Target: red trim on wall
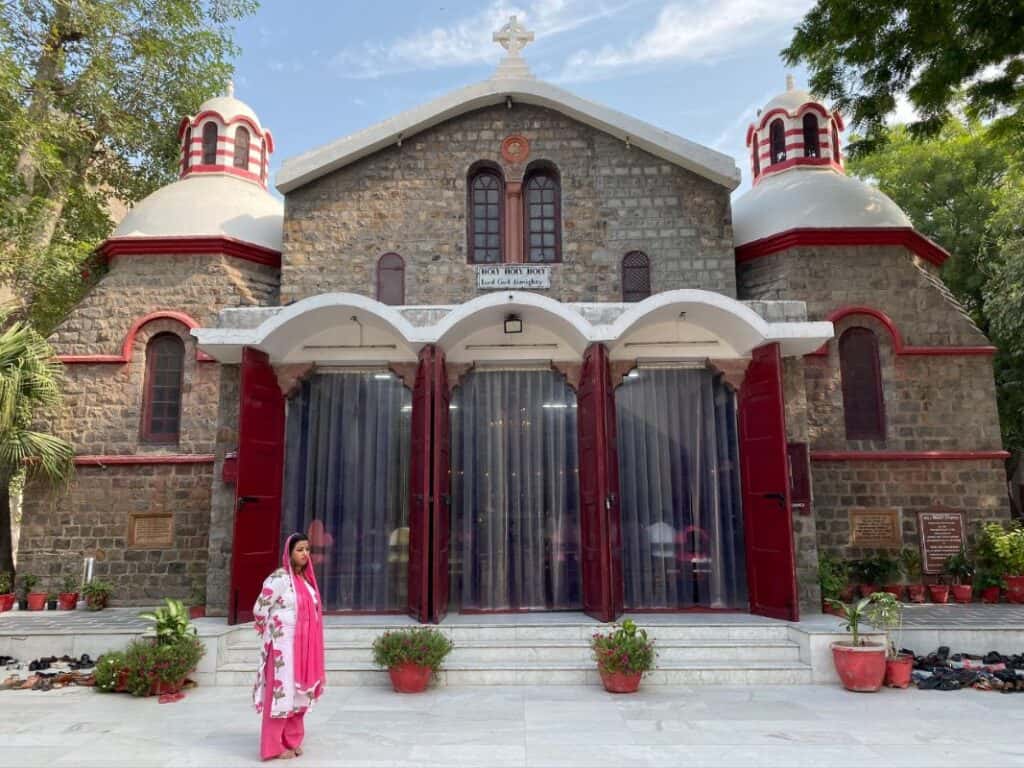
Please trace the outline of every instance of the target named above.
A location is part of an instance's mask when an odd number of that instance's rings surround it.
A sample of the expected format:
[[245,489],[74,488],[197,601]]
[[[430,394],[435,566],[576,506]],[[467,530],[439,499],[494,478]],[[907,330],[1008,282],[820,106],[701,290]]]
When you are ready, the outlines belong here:
[[169,236],[167,237],[125,237],[108,239],[99,247],[99,253],[108,260],[117,257],[185,254],[190,255],[225,255],[280,269],[281,255],[279,251],[225,236],[185,236],[179,237]]
[[[805,157],[797,157],[773,164],[763,168],[760,174],[753,182],[754,186],[765,176],[800,165],[813,166],[829,166],[834,170],[845,175],[845,168],[830,157],[821,157],[817,158]],[[828,149],[827,145],[823,151]],[[802,148],[802,144],[798,145]]]
[[[996,347],[992,346],[910,346],[906,345],[901,334],[893,320],[884,312],[876,308],[864,306],[846,306],[834,310],[826,316],[826,320],[835,323],[851,315],[867,315],[873,317],[885,326],[892,339],[894,353],[898,355],[921,356],[990,356],[996,352]],[[806,356],[824,356],[828,354],[828,341],[822,347]]]
[[817,462],[876,461],[959,461],[982,460],[1004,460],[1010,456],[1009,452],[1002,450],[988,450],[986,451],[811,451],[811,460]]
[[[125,337],[120,355],[87,354],[83,355],[57,355],[57,359],[64,364],[125,364],[131,362],[136,337],[141,328],[150,322],[161,319],[167,319],[174,320],[183,324],[190,330],[199,327],[199,323],[193,318],[187,314],[175,311],[157,311],[148,314],[136,320],[131,327]],[[215,359],[198,349],[196,353],[196,360],[200,362],[211,362]]]
[[153,454],[151,455],[79,455],[74,457],[73,462],[76,466],[138,465],[172,465],[205,464],[213,463],[215,458],[214,454]]
[[[745,263],[761,257],[792,248],[806,246],[885,245],[903,246],[925,260],[940,267],[949,256],[948,252],[910,227],[898,227],[820,228],[809,227],[792,229],[735,247],[736,263]],[[809,164],[813,158],[800,158],[799,160]],[[771,171],[765,170],[762,175]]]
[[193,128],[198,127],[199,123],[206,119],[213,117],[217,119],[223,126],[229,126],[239,122],[243,122],[250,126],[257,135],[262,137],[264,132],[252,119],[244,115],[237,115],[229,120],[227,120],[218,112],[214,110],[205,110],[191,118],[185,117],[179,125],[178,138],[180,140],[183,134],[185,127],[190,124]]
[[817,112],[827,119],[834,116],[839,117],[836,113],[830,114],[824,106],[816,102],[806,102],[793,111],[790,111],[778,106],[761,116],[760,121],[757,125],[757,130],[763,129],[769,120],[776,116],[782,115],[791,118],[797,118],[807,111],[812,110]]
[[[233,167],[228,165],[212,164],[198,164],[194,165],[190,165],[182,171],[181,177],[183,178],[194,173],[208,173],[212,172],[225,173],[258,183],[261,187],[266,188],[266,185],[259,175],[254,173]],[[197,156],[202,153],[192,153],[193,156]]]

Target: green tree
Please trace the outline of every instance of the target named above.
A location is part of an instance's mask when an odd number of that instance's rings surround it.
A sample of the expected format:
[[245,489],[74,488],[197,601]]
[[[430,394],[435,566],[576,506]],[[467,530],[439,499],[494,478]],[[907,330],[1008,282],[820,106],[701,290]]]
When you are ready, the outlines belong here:
[[0,4],[0,235],[5,243],[0,258],[0,278],[23,303],[17,316],[29,318],[46,334],[85,291],[96,266],[88,264],[94,248],[111,231],[110,201],[134,202],[173,178],[178,164],[177,121],[226,84],[237,49],[232,41],[232,23],[255,10],[256,0],[21,0]]
[[54,357],[45,339],[28,324],[17,321],[7,324],[5,312],[0,319],[6,327],[0,334],[0,572],[13,572],[11,497],[10,493],[12,482],[26,472],[29,477],[36,474],[58,483],[69,477],[72,471],[72,446],[64,440],[33,428],[37,421],[58,407],[61,401],[60,383],[63,367]]
[[809,67],[811,91],[829,100],[866,135],[851,150],[869,151],[886,139],[886,117],[895,111],[898,95],[907,97],[920,118],[907,126],[912,136],[935,136],[951,116],[954,105],[965,96],[967,113],[973,118],[996,118],[993,127],[998,133],[1024,138],[1024,2],[1013,0],[819,0],[798,25],[790,45],[781,54],[790,67],[802,61]]

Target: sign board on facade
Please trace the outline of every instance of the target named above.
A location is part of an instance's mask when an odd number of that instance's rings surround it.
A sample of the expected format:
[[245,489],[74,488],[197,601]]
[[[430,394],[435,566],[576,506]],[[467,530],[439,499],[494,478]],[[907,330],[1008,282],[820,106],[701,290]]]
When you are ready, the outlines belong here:
[[478,288],[485,289],[550,289],[551,267],[536,265],[497,265],[493,266],[477,266],[477,278]]
[[864,508],[849,510],[850,526],[850,545],[855,546],[873,548],[899,548],[902,543],[899,511],[895,509],[873,509]]
[[943,572],[947,559],[956,554],[966,545],[963,512],[942,509],[941,511],[918,512],[918,524],[923,572],[927,574],[938,574]]
[[172,547],[174,543],[172,514],[144,514],[142,515],[131,515],[129,519],[129,530],[128,543],[130,547],[149,548],[167,548]]

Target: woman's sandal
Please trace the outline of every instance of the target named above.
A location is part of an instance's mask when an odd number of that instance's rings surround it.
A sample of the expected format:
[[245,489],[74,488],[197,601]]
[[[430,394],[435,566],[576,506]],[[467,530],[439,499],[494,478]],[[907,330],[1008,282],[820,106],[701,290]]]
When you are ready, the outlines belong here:
[[296,753],[292,750],[288,750],[278,755],[276,759],[292,759],[296,757]]
[[304,753],[301,747],[297,747],[293,749],[295,756],[300,756]]

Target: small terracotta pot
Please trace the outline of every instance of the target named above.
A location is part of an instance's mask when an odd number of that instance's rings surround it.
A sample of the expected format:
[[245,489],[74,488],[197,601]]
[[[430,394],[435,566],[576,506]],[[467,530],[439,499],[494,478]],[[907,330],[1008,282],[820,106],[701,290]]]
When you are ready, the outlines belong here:
[[941,584],[928,584],[928,589],[930,598],[933,603],[944,604],[948,602],[949,592],[949,586]]
[[1000,599],[1000,594],[1001,588],[998,586],[992,586],[981,589],[981,603],[994,604],[999,603]]
[[404,663],[388,669],[394,690],[400,693],[416,693],[423,692],[429,684],[431,676],[431,670],[429,666],[423,666],[410,663]]
[[913,603],[924,603],[926,592],[924,584],[912,584],[907,586],[909,601]]
[[877,585],[871,584],[861,584],[858,588],[859,593],[862,598],[867,597],[872,594],[878,591]]
[[838,616],[842,616],[842,612],[824,600],[822,603],[822,613],[827,614]]
[[6,594],[0,594],[0,612],[10,611],[13,607],[16,600],[16,597],[14,593],[10,593]]
[[1006,586],[1006,591],[1007,601],[1011,603],[1024,604],[1024,575],[1006,575],[1004,579]]
[[108,598],[107,596],[90,596],[86,598],[87,606],[90,610],[96,611],[101,610],[107,606]]
[[193,619],[205,617],[206,613],[206,609],[205,605],[200,606],[189,606],[189,615],[190,619]]
[[889,687],[908,689],[911,679],[911,674],[913,666],[913,657],[908,655],[902,655],[895,658],[887,657],[884,684]]
[[845,642],[835,642],[831,647],[836,670],[846,690],[858,692],[876,692],[882,687],[886,671],[886,648],[879,644],[855,646]]
[[33,611],[41,611],[45,608],[47,593],[29,593],[27,596],[28,610]]
[[960,584],[958,585],[953,585],[951,588],[955,602],[963,604],[972,602],[973,588],[971,584]]
[[883,587],[883,591],[892,595],[898,600],[902,599],[904,589],[902,584],[890,584]]
[[75,610],[78,600],[79,595],[76,591],[75,593],[60,593],[58,597],[59,606],[60,610]]
[[855,588],[851,585],[849,585],[840,591],[839,598],[841,602],[848,603],[852,601],[855,593]]
[[628,673],[622,672],[607,672],[603,670],[599,670],[603,685],[606,691],[613,693],[635,693],[639,687],[643,673],[641,672]]

